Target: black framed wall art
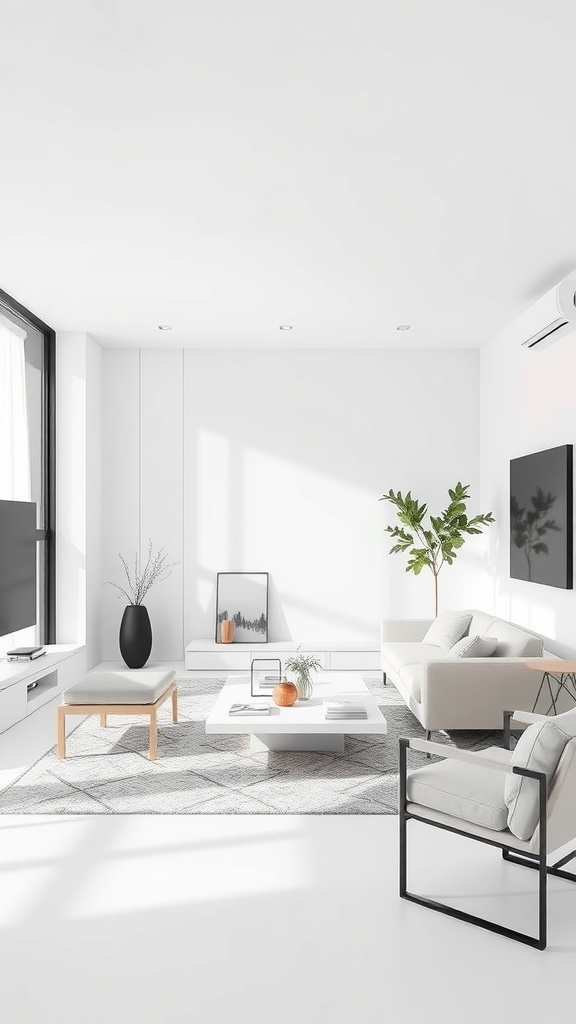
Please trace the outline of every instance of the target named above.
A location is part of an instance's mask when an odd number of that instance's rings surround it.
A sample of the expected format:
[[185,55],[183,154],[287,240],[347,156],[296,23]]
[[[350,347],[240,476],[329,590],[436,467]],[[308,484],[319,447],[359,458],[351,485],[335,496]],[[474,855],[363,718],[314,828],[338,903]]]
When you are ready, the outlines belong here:
[[564,445],[511,460],[510,467],[510,576],[513,578],[565,589],[573,588],[573,445]]
[[[227,642],[256,644],[268,642],[268,572],[251,573],[219,572],[217,576],[216,599],[216,625],[215,636],[216,642],[222,642],[223,635],[229,638]],[[224,623],[228,624],[223,631],[222,627]]]

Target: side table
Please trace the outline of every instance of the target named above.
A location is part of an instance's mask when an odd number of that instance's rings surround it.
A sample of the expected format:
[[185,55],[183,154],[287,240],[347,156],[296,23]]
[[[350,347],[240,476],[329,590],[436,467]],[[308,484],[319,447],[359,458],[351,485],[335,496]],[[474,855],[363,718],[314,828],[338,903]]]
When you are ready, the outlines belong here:
[[540,659],[536,661],[527,661],[527,668],[540,671],[542,675],[542,680],[531,712],[534,713],[543,689],[547,685],[551,702],[546,713],[548,715],[552,709],[557,714],[557,703],[560,693],[564,691],[576,702],[576,660],[549,659],[549,660]]

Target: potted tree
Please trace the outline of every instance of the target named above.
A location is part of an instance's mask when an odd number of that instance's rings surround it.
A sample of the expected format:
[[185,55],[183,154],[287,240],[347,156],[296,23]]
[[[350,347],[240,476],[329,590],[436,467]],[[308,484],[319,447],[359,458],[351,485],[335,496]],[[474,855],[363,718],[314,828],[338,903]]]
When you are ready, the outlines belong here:
[[388,501],[395,507],[401,526],[386,526],[385,530],[396,541],[389,553],[408,553],[407,571],[419,575],[423,568],[430,568],[434,579],[435,616],[438,616],[438,576],[444,564],[452,564],[467,535],[480,534],[484,527],[495,521],[490,511],[468,519],[466,503],[469,499],[469,485],[458,484],[448,491],[450,501],[446,509],[438,516],[429,515],[429,523],[424,522],[429,507],[413,498],[410,491],[406,495],[392,490],[378,499]]

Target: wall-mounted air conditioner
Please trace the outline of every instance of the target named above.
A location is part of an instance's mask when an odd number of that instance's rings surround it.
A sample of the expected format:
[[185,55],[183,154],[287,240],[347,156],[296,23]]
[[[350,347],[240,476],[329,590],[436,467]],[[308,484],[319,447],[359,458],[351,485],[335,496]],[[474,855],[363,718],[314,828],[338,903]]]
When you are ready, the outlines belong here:
[[533,304],[515,323],[520,335],[522,345],[530,349],[546,347],[564,335],[576,329],[576,275],[571,275],[552,288]]

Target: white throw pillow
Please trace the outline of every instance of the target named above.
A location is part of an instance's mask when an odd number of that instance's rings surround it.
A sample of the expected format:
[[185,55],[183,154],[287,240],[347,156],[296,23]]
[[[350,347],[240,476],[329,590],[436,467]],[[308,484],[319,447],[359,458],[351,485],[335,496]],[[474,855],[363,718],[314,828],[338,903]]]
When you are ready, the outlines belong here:
[[423,639],[423,643],[439,647],[446,651],[450,651],[457,641],[461,639],[468,628],[472,618],[472,612],[446,611],[440,613],[431,625]]
[[[510,764],[546,774],[549,786],[567,742],[576,736],[576,709],[529,726],[521,736],[512,755]],[[505,802],[508,807],[508,826],[511,832],[521,840],[530,840],[538,822],[539,798],[539,788],[536,780],[516,775],[507,775],[505,782]]]
[[468,658],[489,657],[493,654],[497,647],[498,641],[497,637],[485,636],[464,636],[450,649],[449,653],[450,657]]

